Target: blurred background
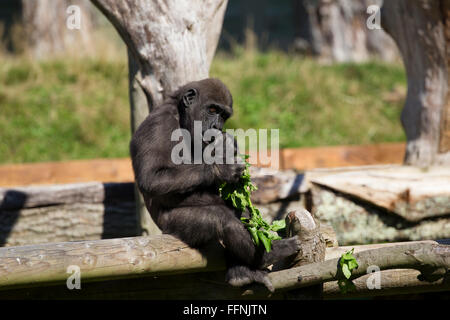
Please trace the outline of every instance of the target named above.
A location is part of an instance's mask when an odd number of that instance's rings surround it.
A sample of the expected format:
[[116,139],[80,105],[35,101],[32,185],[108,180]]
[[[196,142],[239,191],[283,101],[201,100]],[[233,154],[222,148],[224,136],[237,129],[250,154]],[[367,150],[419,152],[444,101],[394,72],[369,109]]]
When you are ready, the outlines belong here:
[[[365,25],[368,18],[367,7],[378,1],[358,0],[229,0],[218,49],[209,76],[221,78],[229,87],[234,97],[235,114],[228,123],[228,128],[280,128],[280,148],[363,144],[406,141],[400,122],[400,115],[406,95],[406,78],[400,56],[394,43],[380,28],[371,30]],[[131,133],[128,91],[128,72],[126,48],[114,29],[102,14],[87,0],[1,0],[0,7],[1,62],[0,68],[0,163],[39,162],[78,159],[127,157]],[[76,3],[81,9],[81,28],[69,30],[66,26],[66,7]]]

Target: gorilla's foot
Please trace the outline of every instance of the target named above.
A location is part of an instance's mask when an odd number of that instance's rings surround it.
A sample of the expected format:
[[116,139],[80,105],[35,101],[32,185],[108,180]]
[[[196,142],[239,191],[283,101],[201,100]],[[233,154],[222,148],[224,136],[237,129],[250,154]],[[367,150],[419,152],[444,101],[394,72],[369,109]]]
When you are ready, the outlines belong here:
[[253,270],[245,266],[233,266],[227,270],[226,276],[226,280],[230,285],[234,286],[239,287],[253,283],[259,283],[264,285],[270,292],[275,292],[272,284],[267,276],[268,272],[261,270]]

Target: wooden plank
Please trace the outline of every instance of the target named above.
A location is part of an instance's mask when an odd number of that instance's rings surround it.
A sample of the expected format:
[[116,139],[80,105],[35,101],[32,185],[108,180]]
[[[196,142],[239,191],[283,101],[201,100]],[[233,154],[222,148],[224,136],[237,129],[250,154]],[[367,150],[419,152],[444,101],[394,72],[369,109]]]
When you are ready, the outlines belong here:
[[[62,162],[35,163],[6,165],[0,166],[0,186],[14,186],[40,184],[74,183],[94,181],[103,182],[126,182],[135,181],[129,157],[122,159],[109,159],[77,160]],[[403,158],[405,144],[401,143],[388,143],[384,144],[360,146],[345,146],[287,149],[281,149],[280,154],[280,169],[286,169],[307,170],[315,168],[339,167],[378,164],[401,163]]]
[[307,170],[317,168],[329,168],[353,166],[359,166],[381,164],[399,164],[403,162],[405,147],[405,143],[384,143],[382,144],[366,145],[344,146],[319,147],[313,148],[289,149],[282,149],[280,159],[282,169],[294,168],[298,170]]
[[408,221],[414,222],[422,220],[426,218],[444,215],[450,213],[450,167],[431,167],[424,169],[407,166],[376,168],[335,173],[321,175],[311,178],[310,182],[347,194],[357,197],[375,205],[396,213]]
[[0,186],[18,186],[25,185],[74,183],[94,181],[103,182],[127,182],[134,181],[134,176],[132,170],[131,161],[128,157],[123,159],[105,159],[83,160],[78,160],[62,162],[35,163],[8,165],[0,166]]

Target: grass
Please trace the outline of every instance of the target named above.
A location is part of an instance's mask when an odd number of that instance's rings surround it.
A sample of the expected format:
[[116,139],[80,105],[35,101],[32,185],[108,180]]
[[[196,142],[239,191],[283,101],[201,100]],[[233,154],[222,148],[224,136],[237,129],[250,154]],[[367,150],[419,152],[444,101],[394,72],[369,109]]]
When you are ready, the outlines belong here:
[[[238,49],[232,54],[218,53],[211,68],[211,76],[220,78],[229,86],[234,98],[235,115],[229,121],[228,128],[280,128],[280,147],[290,147],[371,143],[406,140],[399,120],[406,90],[405,74],[402,66],[373,62],[359,65],[353,64],[322,65],[313,60],[275,51],[263,52]],[[22,57],[3,59],[0,70],[0,163],[13,163],[108,157],[128,157],[128,143],[130,139],[127,70],[126,59],[105,60],[83,58],[57,59],[40,62],[32,61]]]
[[406,92],[406,79],[402,65],[390,65],[378,62],[373,62],[362,64],[319,65],[316,61],[278,52],[258,53],[242,52],[235,58],[219,55],[213,64],[211,74],[220,77],[230,88],[234,96],[235,114],[227,127],[234,128],[280,128],[280,147],[294,147],[351,144],[361,144],[383,142],[404,141],[405,137],[399,120]]

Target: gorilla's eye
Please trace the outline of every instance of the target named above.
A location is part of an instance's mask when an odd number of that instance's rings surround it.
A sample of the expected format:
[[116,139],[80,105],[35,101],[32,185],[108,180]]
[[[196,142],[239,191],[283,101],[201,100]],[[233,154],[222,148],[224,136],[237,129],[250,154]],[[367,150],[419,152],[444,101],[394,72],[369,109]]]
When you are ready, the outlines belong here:
[[220,109],[217,107],[213,105],[208,107],[208,112],[212,114],[219,113],[220,113]]

